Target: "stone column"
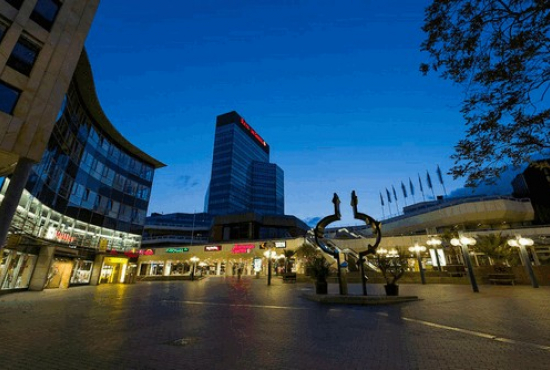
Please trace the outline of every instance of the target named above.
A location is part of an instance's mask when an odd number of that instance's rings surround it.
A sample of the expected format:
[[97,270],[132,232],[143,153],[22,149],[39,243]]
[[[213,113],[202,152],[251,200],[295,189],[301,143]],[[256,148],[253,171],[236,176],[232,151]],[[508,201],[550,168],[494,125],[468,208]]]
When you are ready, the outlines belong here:
[[101,273],[103,263],[105,255],[101,254],[97,254],[95,258],[92,270],[90,281],[90,285],[95,286],[95,285],[99,285],[99,281]]
[[29,290],[34,291],[40,291],[44,289],[48,275],[49,270],[52,263],[55,250],[55,246],[50,246],[46,247],[42,247],[39,254],[34,271],[29,284]]
[[15,214],[23,191],[31,171],[32,167],[35,162],[27,158],[20,157],[18,161],[13,174],[11,175],[9,185],[6,191],[5,196],[0,206],[0,215],[3,215],[0,219],[0,250],[5,246],[10,225]]

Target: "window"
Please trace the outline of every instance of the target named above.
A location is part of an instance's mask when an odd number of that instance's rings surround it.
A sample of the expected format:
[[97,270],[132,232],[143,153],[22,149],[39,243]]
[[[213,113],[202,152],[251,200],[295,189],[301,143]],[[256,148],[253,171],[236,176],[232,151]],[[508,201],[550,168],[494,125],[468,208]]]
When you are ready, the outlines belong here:
[[4,82],[0,81],[0,110],[11,115],[21,93],[21,91],[4,83]]
[[39,48],[34,45],[25,39],[21,37],[15,46],[6,64],[12,68],[28,76],[31,71],[37,56],[39,52]]
[[19,10],[24,0],[6,0],[6,2],[14,7],[15,8]]
[[50,31],[53,24],[61,6],[60,1],[56,0],[38,0],[38,1],[30,17],[34,21],[46,30]]

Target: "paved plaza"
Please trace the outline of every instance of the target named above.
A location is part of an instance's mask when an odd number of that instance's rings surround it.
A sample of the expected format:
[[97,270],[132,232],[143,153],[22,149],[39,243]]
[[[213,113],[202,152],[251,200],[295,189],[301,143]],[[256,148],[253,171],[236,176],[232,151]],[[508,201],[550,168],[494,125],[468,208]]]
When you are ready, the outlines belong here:
[[[401,285],[400,295],[418,295],[419,301],[383,306],[324,305],[304,299],[303,294],[314,292],[312,283],[284,284],[277,278],[269,288],[265,280],[212,277],[197,281],[142,282],[130,285],[111,285],[76,287],[68,289],[16,293],[0,296],[0,369],[316,369],[548,369],[550,362],[550,287],[533,288],[529,286],[480,286],[480,293],[474,293],[466,285]],[[369,286],[369,294],[382,294],[382,286]],[[360,293],[360,285],[350,285],[350,293]],[[337,294],[337,284],[330,284],[330,293]]]

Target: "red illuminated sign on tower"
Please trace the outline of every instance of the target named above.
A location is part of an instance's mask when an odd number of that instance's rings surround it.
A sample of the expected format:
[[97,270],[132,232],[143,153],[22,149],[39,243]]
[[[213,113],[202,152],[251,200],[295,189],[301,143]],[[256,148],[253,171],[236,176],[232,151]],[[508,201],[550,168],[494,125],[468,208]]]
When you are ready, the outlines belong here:
[[256,133],[254,129],[252,129],[248,123],[242,118],[241,117],[240,122],[242,125],[244,127],[259,141],[261,145],[265,146],[263,147],[267,146],[267,143],[262,139],[260,135]]

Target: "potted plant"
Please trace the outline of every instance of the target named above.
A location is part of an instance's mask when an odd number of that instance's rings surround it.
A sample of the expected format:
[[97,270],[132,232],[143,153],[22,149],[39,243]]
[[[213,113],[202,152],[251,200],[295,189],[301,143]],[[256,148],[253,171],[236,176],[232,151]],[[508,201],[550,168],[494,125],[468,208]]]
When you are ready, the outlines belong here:
[[321,256],[319,249],[313,245],[309,243],[304,243],[295,250],[295,256],[299,258],[302,263],[304,267],[304,272],[306,276],[313,276],[311,269],[312,261],[313,263],[314,258]]
[[397,296],[399,293],[399,287],[397,282],[404,274],[408,268],[408,259],[405,253],[399,254],[399,251],[387,251],[384,249],[379,249],[375,258],[375,265],[378,267],[386,282],[385,289],[387,296]]
[[324,257],[319,255],[310,259],[307,264],[307,268],[311,271],[311,274],[315,279],[316,294],[328,294],[328,287],[327,278],[330,274],[330,264]]

